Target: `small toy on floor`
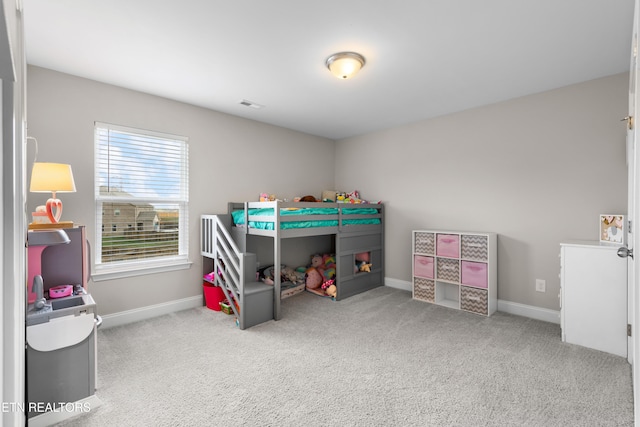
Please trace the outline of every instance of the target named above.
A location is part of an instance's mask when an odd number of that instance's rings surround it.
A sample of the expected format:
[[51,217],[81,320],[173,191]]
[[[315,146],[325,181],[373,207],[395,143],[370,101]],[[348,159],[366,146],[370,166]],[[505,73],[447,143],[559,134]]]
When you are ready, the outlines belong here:
[[335,298],[337,294],[337,288],[335,284],[335,279],[331,279],[322,284],[322,290],[323,288],[325,294],[330,297]]

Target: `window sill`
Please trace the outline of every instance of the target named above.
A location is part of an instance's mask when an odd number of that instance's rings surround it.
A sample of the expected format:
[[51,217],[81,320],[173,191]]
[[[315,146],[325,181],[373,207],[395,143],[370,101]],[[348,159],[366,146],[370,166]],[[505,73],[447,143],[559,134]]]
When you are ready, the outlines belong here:
[[116,268],[110,267],[95,267],[95,271],[91,276],[94,282],[146,275],[188,269],[192,266],[192,262],[188,261],[177,261],[173,263],[151,264],[132,266],[121,266]]

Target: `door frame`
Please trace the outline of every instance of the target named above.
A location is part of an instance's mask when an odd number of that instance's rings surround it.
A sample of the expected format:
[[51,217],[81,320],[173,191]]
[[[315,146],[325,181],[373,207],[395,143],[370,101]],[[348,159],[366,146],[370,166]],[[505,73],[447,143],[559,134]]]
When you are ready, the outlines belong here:
[[[637,169],[640,164],[640,150],[638,150],[638,136],[636,130],[635,116],[636,108],[639,104],[638,83],[638,32],[640,25],[640,0],[635,0],[632,39],[630,58],[629,93],[629,101],[627,123],[627,142],[628,190],[628,209],[629,229],[627,247],[632,250],[640,245],[638,241],[640,234],[635,232],[640,223],[640,176]],[[632,367],[632,375],[634,406],[634,416],[636,423],[640,422],[640,368],[635,362],[640,354],[640,289],[639,273],[640,269],[640,253],[629,259],[628,266],[628,322],[632,328],[628,343],[628,360]]]

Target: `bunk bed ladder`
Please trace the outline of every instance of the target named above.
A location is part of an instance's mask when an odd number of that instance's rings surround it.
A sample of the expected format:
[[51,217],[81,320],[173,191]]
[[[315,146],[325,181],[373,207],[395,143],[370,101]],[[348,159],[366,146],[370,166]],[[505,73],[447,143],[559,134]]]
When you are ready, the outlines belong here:
[[[273,287],[260,282],[256,282],[256,274],[257,260],[255,254],[241,252],[224,223],[229,215],[202,215],[201,247],[202,255],[212,258],[214,262],[214,285],[220,287],[229,302],[237,320],[237,324],[241,330],[273,318]],[[236,301],[237,305],[231,302]]]

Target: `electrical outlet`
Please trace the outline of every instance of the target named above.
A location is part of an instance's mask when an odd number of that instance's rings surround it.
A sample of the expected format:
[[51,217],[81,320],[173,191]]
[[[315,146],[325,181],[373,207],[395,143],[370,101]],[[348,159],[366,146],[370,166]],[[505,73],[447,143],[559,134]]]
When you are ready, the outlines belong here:
[[535,286],[536,291],[539,292],[546,292],[546,281],[542,279],[536,279]]

